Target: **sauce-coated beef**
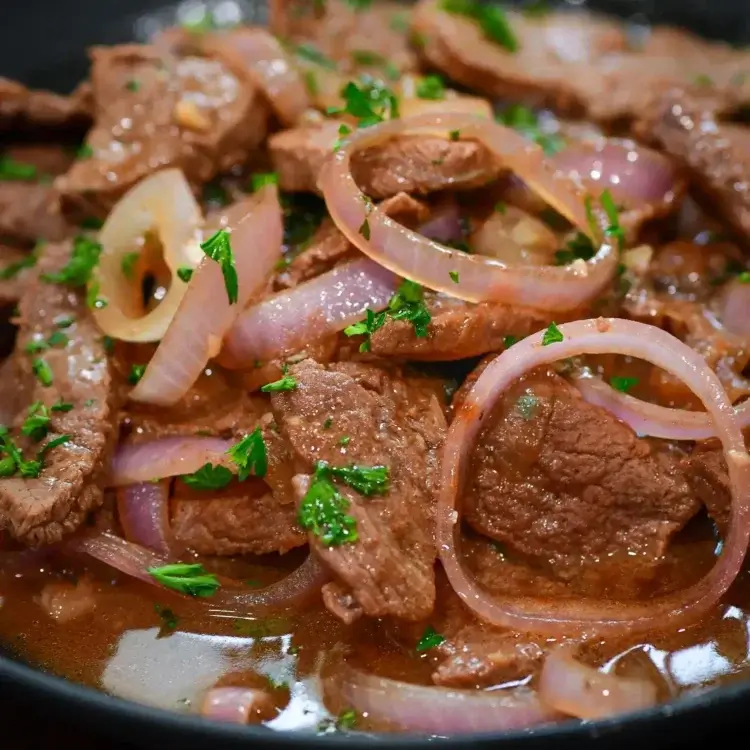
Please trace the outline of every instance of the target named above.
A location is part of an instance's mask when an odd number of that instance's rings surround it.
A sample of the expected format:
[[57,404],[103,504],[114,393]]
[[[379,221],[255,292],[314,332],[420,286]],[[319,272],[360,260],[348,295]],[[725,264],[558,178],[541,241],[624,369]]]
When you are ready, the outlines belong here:
[[39,130],[61,129],[82,130],[90,123],[91,115],[90,87],[85,83],[78,87],[71,96],[62,96],[48,91],[32,90],[14,81],[0,77],[0,130],[15,130],[20,128]]

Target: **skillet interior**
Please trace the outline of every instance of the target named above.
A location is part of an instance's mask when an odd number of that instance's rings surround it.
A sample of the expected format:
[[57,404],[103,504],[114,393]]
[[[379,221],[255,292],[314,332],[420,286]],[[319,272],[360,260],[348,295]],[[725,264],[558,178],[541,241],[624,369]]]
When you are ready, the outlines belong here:
[[[260,728],[238,728],[205,722],[197,717],[174,714],[117,699],[43,673],[16,661],[0,647],[0,694],[10,694],[22,710],[31,707],[36,716],[41,705],[45,713],[101,733],[124,742],[125,747],[233,748],[260,741],[262,748],[322,747],[338,745],[355,748],[381,743],[394,748],[427,747],[427,740],[394,735],[378,738],[366,735],[322,737],[274,733]],[[0,73],[30,85],[68,92],[86,73],[85,47],[97,43],[110,44],[134,39],[142,15],[165,7],[161,0],[67,0],[64,4],[47,0],[25,0],[4,17],[0,32]],[[633,741],[645,740],[663,749],[715,735],[716,729],[750,727],[750,716],[743,718],[742,708],[750,699],[750,683],[721,688],[635,714],[587,725],[575,722],[501,736],[466,736],[440,743],[445,747],[488,747],[561,748],[587,746],[632,746]],[[750,13],[744,3],[733,0],[594,0],[586,5],[621,15],[688,26],[702,34],[741,43],[750,37]],[[263,20],[264,7],[254,0],[244,0],[244,18]]]

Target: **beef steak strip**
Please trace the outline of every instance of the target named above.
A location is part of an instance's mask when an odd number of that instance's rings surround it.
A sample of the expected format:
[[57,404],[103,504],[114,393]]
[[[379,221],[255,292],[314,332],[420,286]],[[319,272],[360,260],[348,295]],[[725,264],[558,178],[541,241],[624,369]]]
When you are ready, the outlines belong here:
[[[101,505],[110,456],[117,440],[117,418],[119,390],[114,369],[107,354],[101,333],[94,322],[83,293],[62,285],[46,283],[38,278],[41,274],[58,272],[70,258],[71,244],[49,244],[43,251],[19,303],[19,327],[15,353],[16,375],[20,409],[15,421],[16,429],[25,420],[29,406],[39,400],[49,408],[61,401],[72,404],[73,408],[66,412],[53,412],[49,438],[67,434],[71,440],[47,453],[39,478],[0,478],[0,527],[7,529],[12,536],[30,545],[51,544],[79,527],[89,511]],[[64,330],[70,341],[64,346],[54,346],[37,355],[29,355],[25,350],[29,342],[47,338],[58,329],[54,321],[62,318],[73,318],[76,322]],[[42,357],[52,371],[52,383],[46,388],[31,369],[36,357]],[[27,458],[34,456],[42,445],[19,439],[18,443]]]
[[68,97],[46,91],[32,90],[14,81],[0,77],[0,131],[57,130],[83,131],[91,122],[91,108],[89,84],[82,84]]
[[663,555],[672,536],[694,516],[699,506],[679,471],[677,459],[667,453],[657,451],[603,409],[587,404],[573,387],[552,371],[540,370],[523,377],[504,394],[476,445],[469,474],[471,478],[463,497],[464,519],[476,530],[532,558],[552,562],[555,573],[564,577],[597,559],[620,555],[636,555],[653,562]]
[[21,264],[29,260],[29,253],[25,251],[12,247],[0,245],[0,305],[5,305],[17,302],[20,298],[27,284],[29,277],[34,274],[30,267],[22,267],[16,272],[11,275],[5,275]]
[[684,461],[684,471],[688,483],[698,499],[704,504],[709,515],[716,525],[717,529],[721,535],[725,536],[728,529],[731,512],[731,489],[728,471],[721,447],[710,447],[717,441],[712,441],[704,445],[698,445],[693,453]]
[[59,209],[59,196],[53,185],[42,183],[0,181],[0,236],[15,242],[31,244],[40,239],[56,242],[66,238],[70,233],[70,229]]
[[92,79],[96,112],[95,125],[86,138],[93,155],[76,161],[68,173],[56,181],[65,211],[75,214],[104,216],[125,191],[153,171],[170,166],[181,168],[190,182],[196,185],[209,181],[217,174],[242,164],[265,137],[269,109],[248,79],[224,60],[206,57],[177,57],[151,46],[126,45],[92,49]]
[[[371,197],[377,199],[387,198],[401,192],[422,195],[447,189],[460,190],[481,186],[496,178],[502,169],[499,163],[482,144],[471,140],[452,141],[447,138],[432,135],[420,136],[403,135],[357,153],[352,157],[352,173],[360,188]],[[268,146],[273,167],[278,174],[280,189],[292,192],[320,192],[317,183],[323,165],[333,152],[334,145],[339,138],[338,130],[341,123],[328,120],[317,126],[307,126],[281,131],[268,138]]]
[[[434,565],[435,557],[435,507],[433,493],[437,459],[436,450],[443,437],[445,421],[436,399],[414,400],[398,377],[390,377],[380,368],[352,363],[340,363],[324,367],[308,359],[288,369],[297,384],[295,390],[272,394],[272,407],[282,434],[290,445],[301,473],[310,473],[318,460],[326,461],[335,466],[388,466],[391,486],[386,494],[366,497],[342,485],[339,490],[351,504],[348,512],[357,522],[358,541],[328,548],[311,532],[310,546],[333,571],[339,582],[328,585],[323,598],[329,608],[347,622],[362,613],[376,617],[388,615],[407,620],[421,620],[431,612],[435,601]],[[349,437],[349,442],[343,447],[340,439]]]

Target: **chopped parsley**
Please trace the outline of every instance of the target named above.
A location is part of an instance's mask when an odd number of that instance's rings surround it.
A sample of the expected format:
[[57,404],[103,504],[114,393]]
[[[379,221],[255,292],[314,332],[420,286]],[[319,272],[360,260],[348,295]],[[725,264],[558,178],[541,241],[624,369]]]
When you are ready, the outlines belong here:
[[266,393],[271,392],[277,392],[290,391],[296,389],[297,385],[297,380],[291,376],[285,375],[280,379],[262,386],[261,391]]
[[351,503],[340,494],[329,478],[326,464],[319,462],[309,487],[300,505],[298,516],[299,523],[305,529],[311,531],[327,546],[338,546],[345,543],[355,543],[358,538],[355,519],[347,514]]
[[66,443],[71,439],[71,435],[62,435],[50,441],[38,452],[35,460],[26,460],[20,450],[11,437],[8,428],[0,425],[0,453],[5,453],[6,457],[0,460],[0,476],[8,477],[17,475],[26,478],[35,478],[39,476],[43,468],[45,456],[52,449]]
[[266,475],[268,466],[266,445],[260,427],[256,427],[254,431],[229,449],[227,454],[238,468],[238,479],[244,482],[251,474],[261,478]]
[[200,245],[205,255],[219,264],[223,276],[229,304],[236,304],[238,300],[238,279],[230,239],[230,232],[222,228]]
[[63,317],[61,318],[57,318],[53,321],[57,328],[63,329],[71,327],[75,322],[75,318],[71,317]]
[[37,257],[33,252],[20,260],[12,263],[0,270],[0,280],[7,280],[15,277],[24,269],[32,267],[37,263]]
[[134,278],[134,267],[140,257],[140,252],[137,251],[124,254],[121,260],[121,270],[126,279],[131,280]]
[[33,181],[39,176],[36,166],[22,162],[17,161],[7,156],[2,156],[0,159],[0,180],[7,181]]
[[702,87],[708,87],[712,86],[714,82],[712,78],[706,74],[698,74],[694,79],[694,85]]
[[106,353],[110,354],[114,351],[115,343],[114,339],[108,335],[104,335],[101,340],[102,345]]
[[346,0],[346,2],[353,10],[357,11],[361,11],[367,9],[371,6],[372,0]]
[[568,265],[579,259],[587,261],[594,257],[596,250],[590,238],[581,232],[577,232],[572,239],[568,241],[563,249],[556,251],[555,256],[555,266]]
[[222,207],[229,205],[231,201],[227,192],[223,186],[216,182],[212,182],[206,184],[203,188],[201,197],[203,202],[211,204],[215,206]]
[[71,411],[74,407],[73,403],[69,402],[65,402],[61,399],[60,401],[52,405],[51,410],[53,412],[67,412]]
[[194,271],[192,268],[186,267],[179,267],[177,270],[177,275],[179,279],[185,283],[189,283],[193,275]]
[[519,336],[512,335],[508,335],[503,338],[503,345],[505,349],[508,349],[520,340]]
[[527,393],[520,396],[516,403],[516,410],[521,417],[525,420],[528,421],[533,418],[539,405],[539,399],[532,394]]
[[352,130],[349,126],[345,124],[341,124],[338,129],[338,137],[334,143],[333,148],[334,152],[339,151],[343,144],[343,139],[347,136],[351,134]]
[[86,300],[87,306],[91,309],[102,309],[107,307],[108,303],[106,299],[99,297],[100,285],[98,281],[89,284],[86,296]]
[[608,227],[604,231],[605,236],[616,238],[620,249],[623,249],[625,242],[624,229],[620,226],[619,217],[619,211],[609,190],[607,189],[601,193],[600,202],[609,222]]
[[459,273],[456,271],[449,271],[449,275],[452,281],[457,284],[459,283]]
[[25,352],[31,354],[38,353],[44,351],[49,348],[47,342],[42,339],[33,339],[26,344],[24,348]]
[[168,630],[175,630],[178,623],[178,617],[171,609],[165,608],[158,604],[155,605],[155,610],[162,620],[162,627]]
[[130,371],[128,375],[128,382],[132,385],[136,385],[142,378],[145,372],[147,365],[143,364],[138,365],[132,365]]
[[32,361],[32,371],[42,386],[47,387],[51,386],[53,382],[53,373],[48,363],[43,358],[37,358]]
[[343,446],[347,446],[351,441],[351,437],[349,436],[342,436],[339,440],[339,445]]
[[348,467],[331,467],[325,462],[319,461],[316,468],[316,474],[320,472],[325,475],[335,477],[365,496],[370,496],[387,492],[389,485],[389,469],[383,466],[367,467],[356,465]]
[[80,160],[91,158],[94,154],[93,148],[88,144],[82,144],[78,149],[76,153],[76,157]]
[[446,640],[444,636],[436,632],[432,626],[427,626],[424,632],[416,646],[416,651],[421,653],[436,647],[443,643]]
[[137,92],[140,88],[140,82],[136,79],[130,79],[126,84],[126,89],[131,92]]
[[65,347],[69,342],[69,337],[63,332],[58,330],[52,333],[47,340],[48,347]]
[[336,728],[339,730],[347,730],[352,729],[356,726],[358,719],[357,712],[353,709],[348,709],[342,711],[338,716],[336,720]]
[[82,219],[79,225],[82,229],[95,230],[93,231],[100,230],[103,226],[103,222],[100,218],[90,216]]
[[531,0],[523,4],[521,11],[526,17],[533,18],[545,16],[550,12],[550,8],[548,0]]
[[494,208],[495,212],[496,212],[502,215],[506,214],[507,210],[507,205],[503,202],[501,201],[496,203]]
[[445,86],[441,77],[437,75],[429,75],[418,82],[416,86],[416,94],[418,98],[429,100],[443,100],[445,97]]
[[219,589],[220,583],[215,575],[207,573],[202,564],[194,564],[176,563],[157,567],[151,567],[146,570],[158,583],[165,587],[193,597],[210,597]]
[[638,384],[639,379],[634,377],[620,376],[613,376],[610,380],[610,385],[616,390],[623,393],[626,393]]
[[477,22],[485,37],[496,43],[510,52],[515,53],[519,48],[519,42],[510,24],[503,8],[498,5],[482,0],[442,0],[441,5],[442,9],[455,15],[463,15]]
[[330,429],[333,423],[333,418],[331,417],[327,417],[323,424],[323,428],[326,429]]
[[343,108],[332,107],[327,110],[329,115],[347,114],[357,119],[357,127],[367,127],[382,122],[387,119],[395,119],[399,117],[398,100],[394,92],[379,81],[373,81],[363,82],[359,85],[351,80],[341,89],[341,95],[346,104]]
[[371,232],[368,218],[366,217],[363,222],[358,231],[362,235],[365,240],[369,241],[371,236]]
[[21,433],[38,443],[48,435],[51,419],[48,408],[41,402],[37,401],[29,407],[27,416],[22,425],[21,429]]
[[234,479],[234,474],[227,468],[223,466],[214,466],[210,462],[205,464],[197,471],[191,474],[180,476],[183,482],[193,489],[200,490],[217,490],[225,487]]
[[253,192],[256,192],[266,185],[278,185],[278,174],[274,172],[270,172],[268,173],[254,173],[251,177],[251,187]]
[[391,17],[389,23],[390,28],[395,31],[404,33],[409,30],[409,18],[407,14],[403,13],[394,13]]
[[460,138],[460,130],[453,130],[449,132],[449,139],[454,142],[458,141]]
[[746,284],[750,283],[750,272],[746,271],[742,271],[736,277],[739,283]]
[[309,43],[304,43],[297,46],[294,50],[297,56],[303,59],[331,70],[336,70],[337,67],[335,62],[324,54],[313,45]]
[[370,50],[353,50],[351,53],[352,60],[358,65],[371,66],[378,66],[386,64],[386,59],[378,53]]
[[556,343],[561,343],[565,337],[553,321],[545,331],[542,338],[542,345],[545,346]]
[[310,96],[314,97],[318,95],[320,90],[315,72],[310,70],[304,72],[304,77],[305,85]]
[[101,244],[88,237],[80,235],[74,239],[71,256],[65,266],[57,272],[48,274],[42,274],[41,279],[49,283],[64,284],[74,287],[82,287],[87,285],[91,278],[93,270],[97,266],[102,249]]
[[565,140],[556,133],[546,133],[542,131],[536,114],[529,108],[523,105],[513,104],[495,117],[498,122],[519,132],[524,136],[541,147],[547,155],[552,155],[562,150],[565,146]]

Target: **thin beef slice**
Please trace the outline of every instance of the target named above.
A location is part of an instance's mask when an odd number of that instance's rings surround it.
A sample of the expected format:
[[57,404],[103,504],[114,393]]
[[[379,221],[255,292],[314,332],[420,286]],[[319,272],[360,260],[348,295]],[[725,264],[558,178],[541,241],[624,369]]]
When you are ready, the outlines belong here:
[[31,244],[40,239],[56,242],[61,240],[70,234],[69,227],[59,209],[59,194],[51,184],[30,182],[0,181],[0,237],[19,243]]
[[731,513],[731,488],[728,470],[721,448],[711,446],[715,441],[703,445],[699,445],[684,463],[685,476],[692,490],[696,496],[705,506],[708,514],[714,522],[719,533],[724,536],[728,530]]
[[30,256],[29,252],[5,245],[0,245],[0,305],[5,305],[17,302],[20,298],[26,286],[28,278],[34,273],[30,270],[34,260]]
[[[38,478],[0,478],[0,527],[7,529],[12,536],[32,546],[56,542],[79,527],[89,511],[100,506],[103,500],[103,488],[111,453],[116,443],[118,398],[117,378],[107,353],[102,336],[87,306],[84,293],[65,286],[41,281],[40,275],[58,272],[70,259],[71,245],[66,243],[46,246],[19,304],[19,327],[15,353],[16,382],[11,386],[18,389],[21,408],[15,420],[16,430],[23,423],[30,405],[40,402],[49,408],[61,402],[73,405],[69,411],[53,411],[48,439],[69,434],[68,442],[51,450],[45,457],[42,472]],[[50,347],[41,353],[29,354],[26,347],[32,342],[46,341],[50,335],[61,330],[54,321],[74,319],[65,332],[69,339],[66,344]],[[52,374],[52,382],[46,386],[33,371],[34,362],[40,359],[47,363]],[[43,444],[20,438],[16,441],[26,458],[34,457]]]
[[654,561],[663,555],[671,538],[696,513],[699,506],[681,474],[677,460],[669,454],[653,451],[648,442],[637,438],[631,429],[600,408],[587,404],[573,387],[553,372],[541,370],[522,378],[505,393],[474,448],[468,486],[463,498],[464,518],[474,529],[520,553],[551,564],[555,574],[564,577],[579,569],[582,563],[630,555]]
[[104,216],[120,196],[139,180],[158,169],[171,166],[181,168],[190,182],[196,185],[207,182],[218,173],[242,164],[265,137],[269,109],[248,79],[224,60],[207,57],[177,57],[151,46],[126,45],[95,49],[91,52],[96,121],[86,140],[91,155],[76,162],[67,174],[57,180],[65,210],[77,214]]
[[349,514],[356,520],[358,541],[326,548],[312,533],[309,540],[315,552],[332,569],[339,581],[325,586],[324,602],[336,614],[348,623],[362,613],[377,617],[390,615],[407,620],[421,620],[431,612],[435,601],[434,563],[436,558],[434,484],[436,473],[437,449],[444,435],[445,422],[436,398],[414,399],[403,382],[377,367],[343,363],[324,367],[308,359],[290,368],[288,375],[296,380],[296,389],[272,395],[272,404],[280,429],[293,450],[300,472],[310,474],[319,459],[336,466],[387,466],[391,475],[388,493],[366,497],[342,485],[337,488],[350,503]]
[[52,92],[28,89],[21,84],[6,78],[0,77],[0,131],[28,130],[64,130],[81,131],[89,125],[91,120],[91,111],[90,92],[88,84],[82,84],[69,96],[63,96]]

